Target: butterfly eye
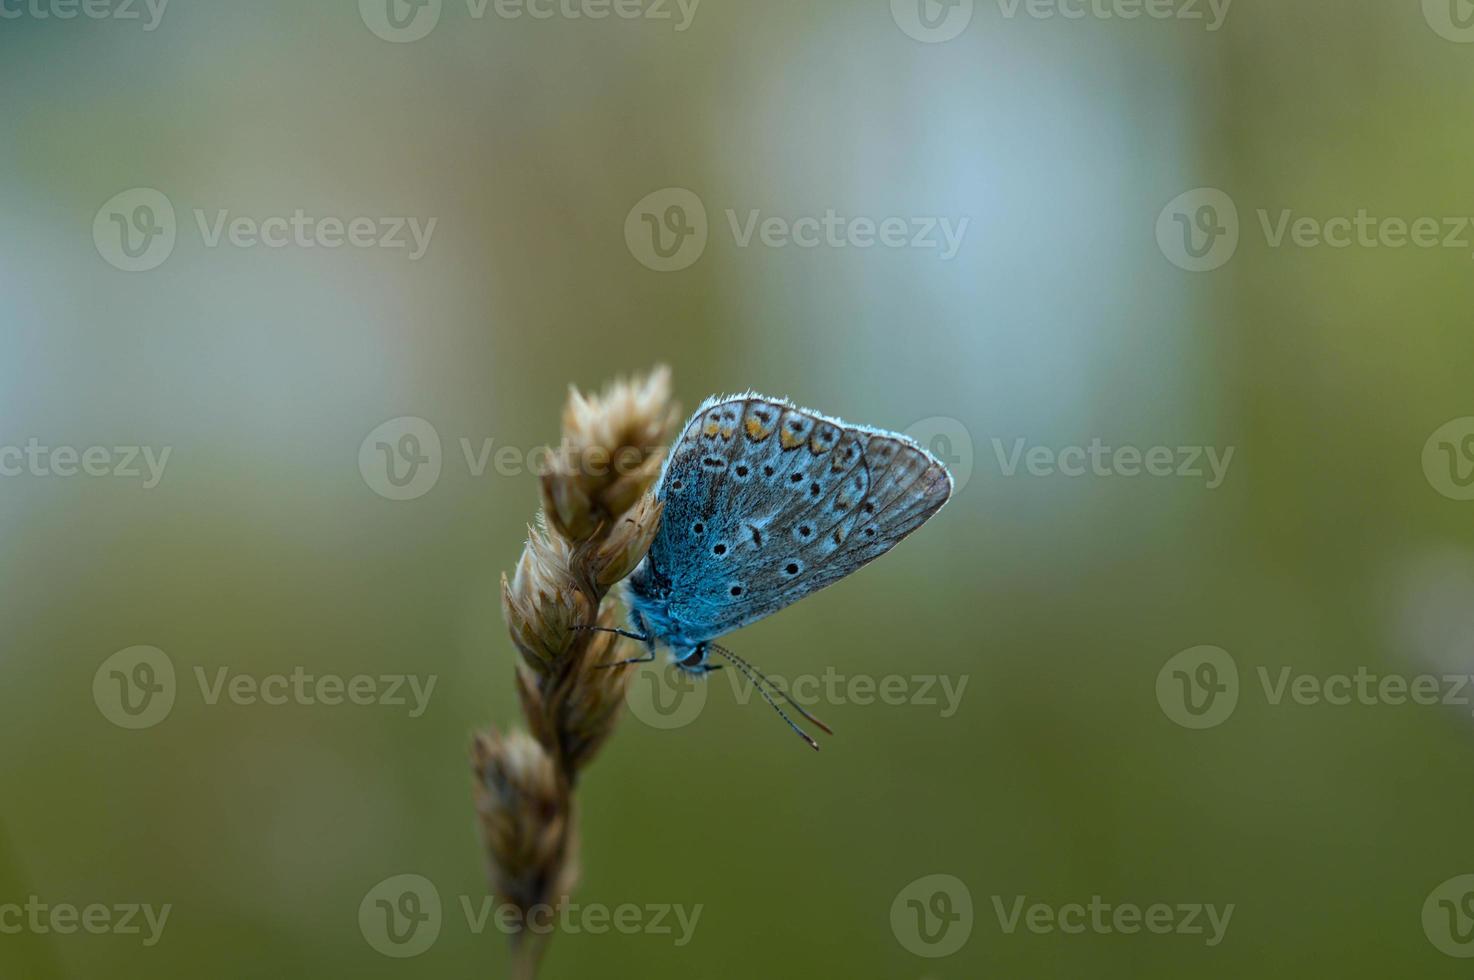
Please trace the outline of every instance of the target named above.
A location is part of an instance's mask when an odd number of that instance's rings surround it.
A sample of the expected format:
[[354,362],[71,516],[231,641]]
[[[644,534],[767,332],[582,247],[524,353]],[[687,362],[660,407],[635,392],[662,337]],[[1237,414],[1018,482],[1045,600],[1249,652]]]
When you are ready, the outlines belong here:
[[770,465],[765,465],[763,468],[763,472],[765,476],[770,477],[774,475],[775,471],[774,467]]
[[698,521],[693,524],[692,529],[693,534],[700,535],[704,533],[705,527],[703,522]]
[[799,563],[790,561],[784,568],[785,573],[790,576],[795,576],[800,572],[801,568]]
[[713,553],[719,556],[725,554],[728,550],[725,544],[718,543],[713,548]]
[[730,588],[730,594],[734,597],[741,596],[744,590],[740,585],[735,585]]
[[803,525],[798,528],[798,532],[801,537],[806,538],[810,537],[813,532],[811,527],[807,525]]
[[746,477],[750,471],[746,465],[740,465],[736,467],[735,472],[738,477]]
[[863,505],[863,509],[866,514],[873,514],[875,511],[875,506],[873,502],[868,501]]
[[671,484],[671,489],[674,491],[678,491],[682,490],[684,485],[682,480],[674,480]]

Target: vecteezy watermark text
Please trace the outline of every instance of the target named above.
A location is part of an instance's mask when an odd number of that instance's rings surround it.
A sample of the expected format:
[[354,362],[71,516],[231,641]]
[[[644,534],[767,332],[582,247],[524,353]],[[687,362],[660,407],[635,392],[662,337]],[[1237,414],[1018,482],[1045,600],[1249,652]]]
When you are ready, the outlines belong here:
[[[610,19],[672,25],[676,34],[689,30],[701,0],[465,0],[466,12],[472,21],[481,22],[490,14],[503,21],[602,21]],[[417,41],[429,35],[439,23],[445,5],[442,0],[359,0],[360,17],[372,33],[383,40],[398,43]]]
[[[787,678],[780,675],[766,675],[769,685],[805,708],[851,704],[864,707],[878,704],[938,710],[941,718],[955,716],[969,681],[968,675],[894,674],[879,676],[864,674],[843,674],[830,666],[822,675],[810,674]],[[754,682],[739,670],[697,677],[669,663],[658,661],[645,666],[626,688],[626,702],[632,714],[651,727],[666,730],[684,727],[695,721],[706,705],[710,687],[718,677],[727,677],[734,702],[744,705],[761,696]]]
[[728,209],[725,214],[735,245],[747,249],[755,239],[763,247],[812,249],[821,247],[865,249],[875,247],[894,249],[938,250],[941,261],[949,261],[959,253],[970,220],[965,215],[955,220],[945,216],[891,217],[844,216],[831,208],[816,216],[789,217],[763,214],[759,209],[750,209],[740,216],[736,210]]
[[233,672],[227,667],[219,667],[211,674],[197,666],[192,669],[205,704],[216,705],[223,699],[238,706],[265,705],[337,706],[342,705],[408,707],[408,718],[418,718],[424,714],[438,679],[437,675],[390,674],[376,675],[359,674],[348,677],[332,673],[318,674],[298,665],[289,674],[279,673],[262,676]]
[[91,446],[82,448],[66,445],[48,447],[32,436],[24,445],[0,445],[0,477],[68,478],[80,475],[94,478],[105,477],[140,480],[143,489],[154,489],[162,481],[173,447],[131,446]]
[[[1253,671],[1267,706],[1346,708],[1422,706],[1474,707],[1474,675],[1382,672],[1360,665],[1351,673],[1314,674],[1285,665],[1271,667],[1260,665]],[[1240,701],[1241,685],[1237,661],[1220,647],[1199,646],[1180,652],[1169,659],[1158,674],[1156,688],[1159,705],[1168,717],[1183,727],[1199,729],[1216,727],[1229,719]]]
[[1006,19],[1013,19],[1021,15],[1038,20],[1060,19],[1077,21],[1086,19],[1131,21],[1141,19],[1156,20],[1203,21],[1208,32],[1217,32],[1223,25],[1234,0],[996,0],[999,11]]
[[1024,894],[1007,898],[995,894],[991,900],[999,926],[1005,934],[1014,935],[1021,927],[1036,935],[1060,934],[1077,935],[1088,933],[1131,935],[1145,933],[1160,935],[1202,936],[1206,946],[1213,947],[1222,943],[1235,909],[1234,902],[1223,906],[1201,903],[1152,903],[1145,906],[1130,902],[1108,902],[1098,895],[1092,896],[1088,903],[1065,903],[1058,905],[1035,901],[1030,903]]
[[[530,933],[541,937],[552,933],[602,935],[611,933],[666,937],[677,947],[686,946],[691,940],[705,906],[674,903],[622,903],[612,906],[599,903],[577,903],[564,899],[555,904],[537,904],[523,912],[515,907],[488,896],[461,895],[457,902],[468,933],[479,936],[491,929],[509,936]],[[388,877],[368,890],[359,906],[359,927],[366,942],[380,954],[397,958],[409,958],[427,951],[438,939],[446,919],[441,895],[433,882],[419,874],[404,874]]]
[[[1022,930],[1035,935],[1135,935],[1140,934],[1200,937],[1204,944],[1213,948],[1223,942],[1237,905],[1230,903],[1224,905],[1196,902],[1154,902],[1146,904],[1108,900],[1095,894],[1087,901],[1056,903],[1032,900],[1025,894],[994,895],[989,897],[1001,934],[1013,936]],[[930,874],[908,884],[896,895],[891,908],[892,931],[905,949],[921,957],[936,958],[948,956],[963,948],[972,932],[974,911],[971,893],[964,882],[949,874]]]
[[[1208,32],[1215,32],[1222,27],[1233,0],[995,0],[1000,15],[1008,21],[1023,16],[1037,20],[1139,20],[1204,22]],[[975,7],[975,0],[891,0],[891,13],[896,24],[908,36],[925,43],[941,43],[955,39],[965,31],[971,22]]]
[[[395,501],[412,500],[427,494],[438,483],[444,464],[442,439],[434,425],[421,417],[402,416],[377,425],[360,444],[358,459],[360,474],[365,484],[378,495]],[[552,466],[596,476],[625,476],[646,464],[649,455],[631,447],[613,454],[597,446],[578,451],[539,445],[531,448],[499,443],[494,437],[460,436],[457,441],[458,455],[472,479],[490,474],[506,478],[546,473]]]
[[[1289,208],[1255,209],[1256,226],[1269,249],[1330,250],[1464,250],[1474,256],[1474,217],[1463,215],[1377,215],[1365,207],[1342,215],[1308,215]],[[1167,204],[1157,218],[1156,235],[1160,250],[1169,261],[1188,272],[1207,272],[1223,267],[1234,257],[1240,243],[1241,229],[1238,206],[1228,194],[1216,188],[1202,187],[1183,193]]]
[[70,903],[49,903],[33,894],[23,903],[0,903],[0,935],[15,935],[26,933],[37,935],[69,935],[81,932],[96,935],[142,936],[143,947],[154,947],[160,940],[172,910],[172,903],[156,907],[150,904],[128,903],[112,904],[92,903],[80,907]]
[[677,33],[685,32],[691,25],[702,0],[465,0],[471,19],[482,20],[489,9],[500,19],[514,21],[524,19],[543,21],[556,19],[573,20],[598,20],[615,19],[633,21],[670,22]]
[[[735,248],[802,249],[911,250],[935,252],[943,262],[955,258],[962,248],[970,221],[967,216],[848,216],[831,207],[812,214],[793,216],[766,214],[760,209],[728,209],[723,214]],[[627,248],[637,261],[656,272],[681,271],[695,264],[706,250],[710,229],[705,204],[697,194],[684,188],[668,187],[644,196],[626,215],[624,231]]]
[[72,20],[79,16],[93,20],[142,21],[143,32],[152,32],[159,26],[171,0],[0,0],[0,19],[7,20],[29,19],[40,20]]
[[[405,709],[411,719],[424,715],[438,680],[438,675],[388,674],[356,674],[351,676],[310,670],[300,665],[285,673],[249,674],[223,666],[208,670],[196,665],[192,672],[202,702],[209,707],[226,703],[240,707],[297,705],[308,707],[354,706]],[[92,687],[94,703],[105,718],[121,728],[138,729],[153,727],[167,718],[175,704],[178,686],[173,660],[157,647],[135,645],[108,656],[95,673]]]
[[432,216],[424,221],[417,217],[356,217],[346,219],[334,216],[313,216],[298,207],[288,216],[257,217],[234,215],[227,209],[218,209],[212,214],[195,208],[194,215],[205,248],[217,248],[223,241],[236,248],[253,248],[259,245],[274,249],[292,246],[305,249],[317,247],[331,249],[347,246],[357,248],[408,249],[408,261],[417,261],[426,254],[439,219]]
[[[410,216],[343,216],[314,214],[297,207],[289,213],[263,216],[240,215],[228,209],[193,209],[192,214],[201,245],[208,248],[331,250],[346,248],[405,252],[409,261],[417,262],[428,252],[439,219]],[[149,271],[163,264],[174,251],[179,231],[174,204],[165,194],[152,188],[134,188],[115,195],[96,212],[93,225],[94,244],[102,258],[117,269],[130,272]]]
[[1154,446],[1143,449],[1132,445],[1110,447],[1097,437],[1086,446],[1053,447],[1029,444],[1025,438],[1015,438],[1010,445],[995,436],[990,440],[1002,476],[1013,477],[1021,471],[1032,477],[1136,477],[1206,479],[1205,488],[1213,491],[1223,484],[1237,447],[1191,446]]

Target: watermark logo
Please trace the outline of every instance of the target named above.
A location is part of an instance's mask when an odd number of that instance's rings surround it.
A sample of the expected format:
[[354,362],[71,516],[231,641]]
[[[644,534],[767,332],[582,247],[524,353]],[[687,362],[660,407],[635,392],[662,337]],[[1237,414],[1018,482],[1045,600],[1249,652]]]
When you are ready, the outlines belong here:
[[1422,463],[1426,479],[1436,491],[1447,498],[1459,501],[1474,500],[1474,417],[1465,417],[1450,421],[1439,428],[1428,439],[1422,452]]
[[639,666],[626,689],[626,705],[632,714],[647,725],[658,730],[671,730],[684,727],[695,721],[705,707],[710,684],[707,678],[695,676],[671,663],[655,662]]
[[437,25],[441,16],[443,0],[359,0],[359,11],[361,19],[371,32],[383,40],[393,43],[404,43],[416,41],[428,35]]
[[1181,652],[1170,658],[1159,671],[1156,682],[1156,694],[1159,705],[1166,716],[1180,726],[1191,729],[1208,729],[1223,724],[1234,713],[1239,697],[1239,676],[1236,663],[1227,651],[1215,646],[1198,646]]
[[1235,203],[1225,192],[1211,187],[1202,187],[1181,194],[1166,205],[1159,215],[1156,225],[1156,240],[1163,255],[1177,267],[1190,272],[1206,272],[1221,268],[1232,259],[1238,247],[1240,234],[1239,217]]
[[1458,958],[1474,958],[1474,874],[1465,874],[1449,879],[1435,888],[1426,899],[1422,911],[1422,922],[1425,935],[1432,945],[1447,956]]
[[176,677],[172,661],[162,650],[151,646],[135,646],[118,651],[107,658],[95,673],[92,688],[94,702],[104,717],[113,724],[126,729],[145,729],[158,724],[167,718],[173,707],[176,695]]
[[973,925],[973,907],[971,895],[964,882],[952,875],[932,874],[918,879],[905,886],[896,896],[891,907],[890,916],[893,933],[900,944],[911,953],[924,958],[940,958],[952,955],[961,949],[969,939]]
[[385,956],[396,958],[410,958],[422,954],[434,944],[439,936],[442,924],[441,898],[433,882],[418,874],[402,874],[387,878],[370,889],[361,902],[358,913],[360,931],[371,947]]
[[428,493],[439,481],[442,464],[442,447],[438,432],[430,422],[418,417],[406,416],[386,421],[371,431],[361,444],[358,458],[360,474],[368,487],[380,496],[393,501],[413,500]]
[[678,187],[669,187],[649,193],[633,207],[626,217],[624,228],[626,245],[633,256],[642,264],[653,271],[662,272],[680,271],[693,265],[703,255],[708,239],[708,218],[703,202],[693,191]]
[[951,474],[954,481],[954,494],[960,494],[972,477],[974,470],[974,443],[970,432],[960,420],[938,416],[920,420],[905,428],[904,433],[942,462]]
[[175,246],[177,234],[176,216],[172,203],[162,192],[151,188],[140,187],[121,192],[110,199],[96,212],[93,225],[93,239],[100,256],[112,266],[126,272],[144,272],[156,268],[169,258]]
[[906,35],[922,43],[943,43],[954,39],[962,34],[970,24],[974,13],[974,0],[891,0],[891,13],[896,24]]
[[1442,38],[1458,43],[1474,43],[1474,4],[1467,0],[1423,0],[1422,4],[1424,16],[1430,27]]

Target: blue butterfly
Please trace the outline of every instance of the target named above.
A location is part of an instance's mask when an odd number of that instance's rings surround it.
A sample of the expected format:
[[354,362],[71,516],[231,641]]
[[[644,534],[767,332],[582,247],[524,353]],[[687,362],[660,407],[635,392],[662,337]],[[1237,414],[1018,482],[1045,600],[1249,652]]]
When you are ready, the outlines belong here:
[[[884,554],[935,514],[952,495],[953,477],[938,459],[904,435],[845,423],[767,396],[751,394],[708,399],[692,417],[667,459],[654,495],[665,505],[660,525],[648,554],[624,584],[633,631],[619,631],[648,645],[648,655],[630,663],[653,660],[658,645],[668,648],[678,668],[700,675],[722,666],[709,663],[710,654],[718,654],[749,676],[767,701],[814,749],[819,747],[768,695],[752,666],[714,641],[724,634],[769,615],[846,576]],[[773,690],[821,729],[830,730],[774,686]]]

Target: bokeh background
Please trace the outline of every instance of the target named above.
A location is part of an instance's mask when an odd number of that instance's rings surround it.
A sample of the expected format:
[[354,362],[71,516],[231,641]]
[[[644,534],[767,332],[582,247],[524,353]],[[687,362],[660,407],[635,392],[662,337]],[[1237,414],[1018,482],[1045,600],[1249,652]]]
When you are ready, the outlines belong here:
[[[0,934],[0,975],[10,978],[505,976],[504,938],[468,928],[459,901],[485,895],[465,754],[473,730],[517,718],[496,582],[513,565],[538,498],[531,474],[471,471],[459,440],[527,451],[554,438],[566,389],[669,363],[682,404],[749,387],[878,427],[920,427],[968,478],[936,520],[879,563],[730,640],[778,676],[941,676],[966,686],[958,706],[816,703],[837,733],[816,757],[760,705],[715,682],[696,718],[668,730],[629,716],[583,783],[583,903],[702,906],[690,943],[658,934],[557,936],[546,976],[1144,977],[1466,975],[1437,944],[1439,884],[1474,871],[1474,707],[1272,703],[1258,673],[1440,675],[1474,671],[1474,505],[1439,468],[1474,469],[1474,422],[1454,423],[1445,460],[1433,433],[1474,413],[1474,232],[1457,247],[1275,247],[1259,216],[1474,216],[1468,100],[1474,57],[1464,0],[1238,0],[1221,18],[1086,17],[995,2],[923,8],[952,38],[935,44],[905,0],[703,0],[690,18],[512,18],[447,0],[423,38],[384,40],[384,3],[174,0],[159,17],[41,17],[64,7],[28,0],[0,18],[0,445],[171,447],[163,480],[17,475],[0,478],[0,902],[172,904],[160,943],[119,935]],[[194,671],[262,677],[300,667],[313,674],[435,675],[429,708],[207,703]],[[740,247],[726,214],[796,217],[967,217],[962,249]],[[429,249],[207,247],[194,214],[264,217],[436,218]],[[1203,936],[1006,931],[995,904],[1091,902],[1235,905],[1221,943]],[[1007,474],[997,448],[1086,446],[1233,446],[1227,479]],[[438,941],[413,960],[381,956],[358,925],[365,894],[400,873],[432,880],[446,908]],[[92,696],[102,662],[136,644],[160,648],[178,672],[177,700],[165,721],[137,731],[113,725]],[[440,479],[414,500],[387,500],[359,470],[360,445],[381,422],[421,417],[442,440]],[[624,236],[637,202],[666,187],[690,190],[705,206],[709,239],[684,269],[652,271]],[[1237,708],[1213,728],[1184,728],[1156,692],[1170,657],[1206,644],[1227,651],[1240,678]],[[136,187],[159,191],[177,214],[174,250],[154,269],[127,273],[106,246],[107,201]],[[902,890],[938,873],[956,878],[973,905],[958,951],[919,957]],[[1226,229],[1206,272],[1169,245],[1178,214]],[[1226,208],[1168,204],[1198,187],[1221,190],[1238,210],[1236,250]],[[1469,919],[1454,884],[1454,950]],[[396,4],[418,26],[437,11]]]

